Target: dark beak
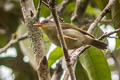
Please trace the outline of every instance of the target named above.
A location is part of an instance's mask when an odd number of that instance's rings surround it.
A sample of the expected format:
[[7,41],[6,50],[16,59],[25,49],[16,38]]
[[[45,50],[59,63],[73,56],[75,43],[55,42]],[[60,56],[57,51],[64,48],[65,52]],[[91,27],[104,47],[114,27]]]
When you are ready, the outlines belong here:
[[41,24],[32,24],[37,27],[42,27],[43,24],[39,23]]

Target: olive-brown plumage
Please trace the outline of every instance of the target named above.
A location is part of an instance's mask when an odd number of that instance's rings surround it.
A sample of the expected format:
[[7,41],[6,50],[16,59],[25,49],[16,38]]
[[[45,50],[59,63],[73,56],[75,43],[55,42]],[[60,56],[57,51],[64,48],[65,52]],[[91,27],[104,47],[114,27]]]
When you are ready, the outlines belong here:
[[[63,35],[65,39],[68,49],[75,49],[85,45],[91,45],[101,49],[105,49],[107,48],[107,44],[104,43],[100,41],[96,40],[95,40],[94,36],[88,33],[83,30],[82,30],[75,25],[71,24],[63,23],[61,23],[62,30],[64,35]],[[45,20],[43,21],[39,24],[34,24],[34,25],[42,28],[45,33],[46,33],[48,37],[52,42],[58,46],[60,46],[59,36],[56,29],[56,25],[53,21]]]

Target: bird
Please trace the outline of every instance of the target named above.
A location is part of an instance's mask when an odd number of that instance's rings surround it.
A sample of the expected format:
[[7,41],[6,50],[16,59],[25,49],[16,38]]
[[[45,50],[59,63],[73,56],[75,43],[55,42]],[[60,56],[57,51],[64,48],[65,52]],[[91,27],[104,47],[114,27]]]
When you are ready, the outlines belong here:
[[[66,23],[60,22],[61,27],[63,32],[63,36],[67,45],[67,48],[70,49],[76,49],[82,46],[89,45],[93,46],[100,49],[105,49],[107,48],[107,44],[96,39],[95,38],[94,36],[81,29],[77,26],[73,24]],[[56,25],[54,21],[51,21],[47,19],[44,20],[40,23],[36,24],[38,23],[33,24],[34,26],[42,28],[42,29],[46,34],[50,40],[51,42],[60,47],[61,47],[60,41],[60,37],[57,31]]]

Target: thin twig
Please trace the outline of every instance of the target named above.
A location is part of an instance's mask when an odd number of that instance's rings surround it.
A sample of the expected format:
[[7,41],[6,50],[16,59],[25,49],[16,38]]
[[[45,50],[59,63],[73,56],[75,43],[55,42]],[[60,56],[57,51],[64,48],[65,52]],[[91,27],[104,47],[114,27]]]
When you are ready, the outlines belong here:
[[57,65],[57,67],[54,72],[52,76],[51,80],[58,80],[58,79],[63,71],[62,67],[60,63],[60,61]]
[[67,5],[68,4],[74,0],[64,0],[61,2],[62,3],[57,6],[57,11],[60,13],[64,10]]
[[118,36],[113,37],[115,36],[108,36],[108,38],[120,39],[119,38]]
[[109,12],[110,12],[110,10],[112,6],[115,2],[115,0],[109,0],[109,2],[102,12],[101,13],[90,26],[87,32],[90,33],[92,32],[97,25],[100,20]]
[[71,79],[72,80],[76,80],[75,76],[72,65],[71,64],[68,52],[66,43],[64,38],[63,35],[62,29],[60,23],[57,13],[55,7],[55,0],[49,0],[49,3],[52,14],[57,27],[57,31],[60,37],[60,42],[63,49],[64,55],[66,60],[67,68],[68,68]]
[[39,21],[40,13],[41,6],[42,0],[39,0],[37,11],[36,16],[36,20]]
[[47,2],[43,1],[41,2],[48,8],[49,8],[49,4]]
[[120,32],[120,28],[118,29],[117,29],[111,32],[103,34],[100,38],[97,39],[101,40],[106,37],[108,37],[108,36],[118,32]]
[[65,72],[62,80],[68,80],[69,75],[69,71],[67,69]]
[[[113,21],[111,20],[103,20],[99,21],[99,23],[111,23]],[[91,23],[95,21],[90,19],[89,19],[85,19],[86,24],[87,23]]]
[[71,22],[75,24],[80,26],[83,21],[84,20],[82,20],[86,9],[90,0],[76,0],[76,5],[74,13],[71,19]]
[[72,65],[74,65],[79,58],[80,55],[91,46],[89,45],[85,45],[87,46],[83,46],[79,48],[76,50],[76,54],[72,54],[75,56],[72,56],[72,59],[71,57],[72,61]]
[[[64,10],[67,5],[68,4],[74,0],[64,0],[60,3],[62,4],[57,5],[57,8],[56,6],[57,10],[56,8],[57,11],[59,15],[63,10]],[[46,6],[46,7],[50,9],[50,7],[48,3],[44,1],[41,2]],[[46,18],[50,20],[52,17],[52,13],[51,15]],[[62,18],[59,16],[59,19],[63,22],[64,22]]]
[[[25,34],[18,38],[14,39],[13,38],[9,41],[7,45],[6,45],[2,48],[0,50],[0,54],[1,54],[6,51],[9,47],[18,42],[27,38],[28,37],[28,33],[25,33]],[[12,37],[14,37],[13,35]]]

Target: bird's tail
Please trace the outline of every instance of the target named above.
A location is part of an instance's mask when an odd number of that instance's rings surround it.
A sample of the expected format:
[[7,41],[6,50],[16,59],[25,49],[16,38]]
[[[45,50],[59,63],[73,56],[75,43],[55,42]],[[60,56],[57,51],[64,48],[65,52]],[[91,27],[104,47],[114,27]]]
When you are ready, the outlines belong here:
[[91,46],[92,45],[98,48],[103,49],[107,49],[107,44],[105,44],[105,43],[98,40],[92,40]]

